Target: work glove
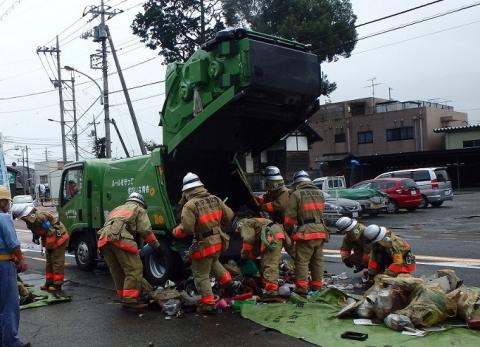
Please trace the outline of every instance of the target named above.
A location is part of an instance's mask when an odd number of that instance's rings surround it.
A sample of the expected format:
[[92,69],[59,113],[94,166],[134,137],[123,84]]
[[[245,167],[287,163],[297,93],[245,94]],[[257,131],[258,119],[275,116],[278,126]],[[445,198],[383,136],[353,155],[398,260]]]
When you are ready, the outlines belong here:
[[354,264],[350,258],[348,257],[346,258],[344,258],[343,261],[345,265],[346,266],[350,268],[353,268]]
[[357,265],[359,264],[355,265],[355,268],[353,272],[356,273],[357,273],[363,270],[364,268],[365,270],[365,266],[363,265]]
[[40,245],[40,238],[34,235],[33,234],[32,241],[33,243],[37,245]]

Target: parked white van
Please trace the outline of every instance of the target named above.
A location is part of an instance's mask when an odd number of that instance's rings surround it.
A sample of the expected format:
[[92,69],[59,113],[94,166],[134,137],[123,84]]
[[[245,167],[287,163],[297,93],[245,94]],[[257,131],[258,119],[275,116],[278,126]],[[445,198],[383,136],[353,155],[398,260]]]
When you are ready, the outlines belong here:
[[432,168],[423,168],[407,170],[401,170],[383,173],[375,178],[397,177],[402,178],[410,178],[414,180],[419,187],[424,201],[419,207],[425,208],[430,204],[434,207],[438,207],[442,205],[445,200],[453,200],[453,192],[449,176],[445,167],[434,167]]

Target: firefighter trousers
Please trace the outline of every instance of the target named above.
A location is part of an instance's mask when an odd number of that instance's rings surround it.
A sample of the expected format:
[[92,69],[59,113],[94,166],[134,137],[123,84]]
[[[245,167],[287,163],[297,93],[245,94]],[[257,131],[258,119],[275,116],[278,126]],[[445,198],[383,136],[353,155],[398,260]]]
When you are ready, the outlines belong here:
[[45,254],[46,258],[46,271],[45,269],[46,277],[46,283],[49,284],[62,285],[64,280],[65,256],[66,242],[58,247],[50,250],[47,249]]
[[192,259],[191,269],[194,278],[194,282],[197,289],[201,296],[201,302],[204,304],[211,305],[215,303],[210,281],[210,275],[212,275],[219,280],[220,284],[225,285],[231,282],[231,278],[230,274],[219,261],[219,253],[214,255],[199,259]]
[[280,240],[278,240],[274,243],[276,248],[272,249],[267,249],[265,250],[260,263],[261,268],[261,272],[265,290],[272,293],[276,293],[278,289],[279,265],[282,250],[283,242]]
[[139,255],[125,251],[109,243],[101,248],[101,252],[107,264],[113,279],[115,286],[117,295],[121,297],[123,303],[134,303],[138,302],[142,290],[143,272],[143,265]]
[[[323,273],[323,249],[324,239],[315,239],[313,240],[296,240],[296,247],[295,268],[296,276],[296,291],[300,293],[307,293],[309,284],[313,289],[320,289],[322,285]],[[308,281],[309,270],[310,270],[312,279],[310,283]]]

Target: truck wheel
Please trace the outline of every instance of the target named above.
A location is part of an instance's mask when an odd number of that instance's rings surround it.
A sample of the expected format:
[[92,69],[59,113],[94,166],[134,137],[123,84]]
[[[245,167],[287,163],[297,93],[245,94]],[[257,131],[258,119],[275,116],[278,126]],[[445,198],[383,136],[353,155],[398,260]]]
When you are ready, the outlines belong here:
[[75,256],[76,263],[79,268],[85,271],[91,271],[96,268],[97,262],[97,253],[95,240],[93,236],[88,234],[88,232],[81,232],[76,239],[74,252]]
[[161,252],[161,254],[154,252],[146,257],[144,267],[146,279],[153,285],[159,286],[164,284],[169,278],[172,273],[173,269],[174,259],[173,254],[167,244],[164,240],[159,240]]

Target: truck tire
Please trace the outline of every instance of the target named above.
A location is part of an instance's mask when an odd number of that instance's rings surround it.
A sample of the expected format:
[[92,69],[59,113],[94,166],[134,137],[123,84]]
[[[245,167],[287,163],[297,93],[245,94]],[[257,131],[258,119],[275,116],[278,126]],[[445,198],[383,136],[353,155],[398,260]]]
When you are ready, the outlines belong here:
[[78,267],[82,270],[87,271],[91,271],[95,269],[97,264],[97,252],[95,238],[86,231],[79,233],[75,240],[75,246],[74,251],[76,263]]
[[144,261],[144,270],[146,279],[153,285],[158,286],[163,285],[170,277],[173,272],[174,264],[174,256],[172,252],[167,244],[164,240],[159,240],[160,246],[161,254],[154,252],[146,257]]

